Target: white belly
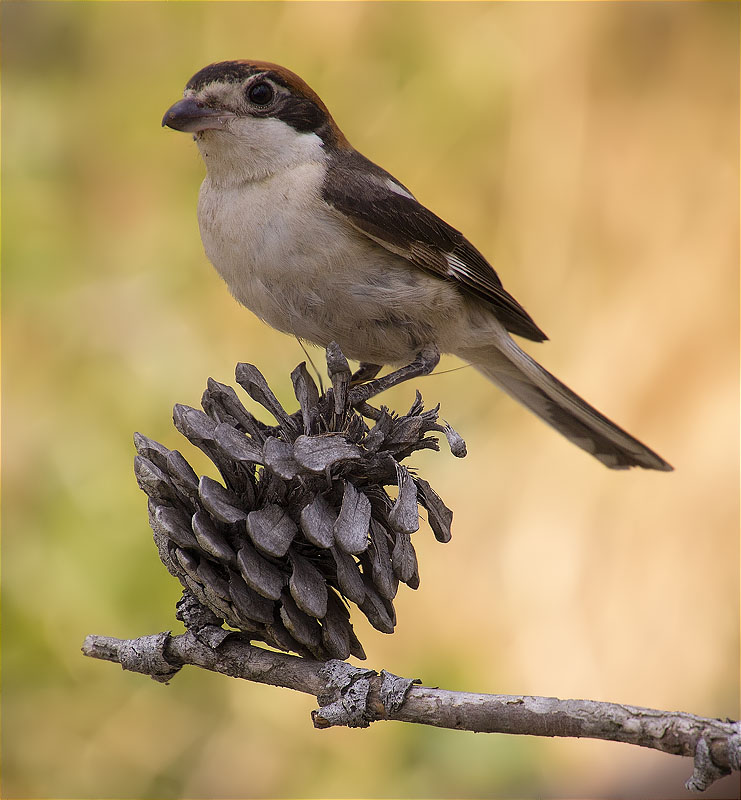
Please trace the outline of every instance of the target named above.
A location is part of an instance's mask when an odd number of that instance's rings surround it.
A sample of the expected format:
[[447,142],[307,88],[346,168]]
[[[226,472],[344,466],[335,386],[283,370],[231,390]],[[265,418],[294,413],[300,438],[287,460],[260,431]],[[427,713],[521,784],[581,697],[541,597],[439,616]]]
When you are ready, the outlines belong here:
[[320,190],[324,172],[322,164],[310,163],[292,168],[265,180],[215,189],[207,176],[201,188],[198,212],[201,234],[206,253],[236,299],[273,327],[322,346],[336,340],[348,357],[368,362],[392,364],[411,361],[422,346],[431,342],[448,351],[449,328],[459,321],[462,302],[458,292],[447,283],[426,274],[353,229],[346,221],[321,201]]

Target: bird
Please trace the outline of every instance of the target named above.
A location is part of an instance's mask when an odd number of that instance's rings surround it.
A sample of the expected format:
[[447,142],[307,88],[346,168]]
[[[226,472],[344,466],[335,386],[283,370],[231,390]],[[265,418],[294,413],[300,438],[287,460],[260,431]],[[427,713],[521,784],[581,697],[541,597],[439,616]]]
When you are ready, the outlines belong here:
[[[540,343],[548,338],[516,299],[506,291],[491,264],[461,233],[419,202],[404,184],[353,148],[318,95],[302,78],[285,67],[265,61],[237,60],[213,63],[197,71],[187,83],[182,97],[165,112],[161,125],[192,134],[207,170],[198,198],[198,222],[205,253],[237,301],[275,329],[325,348],[334,341],[348,357],[359,362],[354,399],[359,403],[404,380],[431,373],[443,352],[458,356],[572,442],[612,469],[642,468],[665,471],[674,469],[665,460],[598,411],[545,369],[516,343],[513,336]],[[383,377],[376,377],[384,366],[398,368]]]

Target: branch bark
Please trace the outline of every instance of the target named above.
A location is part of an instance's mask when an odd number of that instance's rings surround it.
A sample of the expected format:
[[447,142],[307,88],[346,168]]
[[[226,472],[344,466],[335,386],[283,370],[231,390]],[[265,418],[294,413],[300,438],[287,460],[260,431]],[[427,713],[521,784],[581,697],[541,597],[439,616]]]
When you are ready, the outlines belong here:
[[131,640],[92,635],[87,637],[82,648],[85,656],[120,663],[122,668],[146,674],[163,683],[171,679],[183,665],[191,665],[250,681],[288,688],[316,696],[321,707],[311,713],[314,726],[321,729],[333,726],[366,727],[372,722],[387,719],[461,730],[543,736],[583,737],[623,742],[694,758],[694,772],[686,784],[688,790],[703,791],[719,778],[741,769],[741,723],[705,718],[682,712],[670,712],[613,703],[546,697],[481,694],[446,690],[419,685],[419,681],[401,678],[388,672],[357,668],[343,661],[314,661],[254,646],[243,636],[213,625],[207,625],[175,637],[166,632]]

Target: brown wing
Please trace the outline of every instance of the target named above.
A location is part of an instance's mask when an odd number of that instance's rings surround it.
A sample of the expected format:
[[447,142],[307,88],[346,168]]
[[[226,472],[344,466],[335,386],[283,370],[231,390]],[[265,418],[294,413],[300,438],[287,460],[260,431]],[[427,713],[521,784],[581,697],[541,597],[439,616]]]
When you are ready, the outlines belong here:
[[326,203],[345,216],[352,225],[387,249],[405,258],[422,269],[443,279],[453,281],[461,288],[488,303],[497,317],[510,332],[534,341],[543,341],[548,339],[525,310],[504,288],[495,271],[478,250],[458,231],[423,206],[393,177],[355,151],[347,152],[336,151],[323,188],[323,197]]

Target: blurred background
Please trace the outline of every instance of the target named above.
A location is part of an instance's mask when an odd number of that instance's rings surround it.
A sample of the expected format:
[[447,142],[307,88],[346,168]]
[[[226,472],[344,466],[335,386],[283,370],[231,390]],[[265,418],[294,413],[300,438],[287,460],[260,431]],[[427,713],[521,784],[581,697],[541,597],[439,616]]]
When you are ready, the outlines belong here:
[[[181,590],[157,559],[132,466],[135,429],[183,451],[200,470],[207,465],[170,425],[173,403],[197,405],[208,375],[231,384],[236,361],[257,363],[285,405],[294,408],[288,374],[304,356],[294,339],[268,329],[235,303],[203,255],[194,212],[203,166],[189,137],[159,128],[161,117],[195,71],[212,61],[246,57],[281,62],[317,89],[352,143],[410,187],[422,202],[467,234],[552,340],[527,348],[548,368],[675,465],[676,473],[611,472],[554,433],[468,368],[419,380],[416,385],[468,441],[469,456],[458,462],[445,449],[413,459],[455,512],[452,542],[439,545],[424,524],[416,537],[422,580],[419,591],[400,590],[397,634],[384,637],[355,616],[370,664],[450,689],[587,698],[726,717],[739,716],[739,278],[739,6],[734,3],[6,3],[2,3],[3,320],[4,324],[3,797],[87,798],[388,797],[679,797],[692,761],[620,744],[469,734],[394,723],[318,732],[310,724],[311,697],[186,668],[168,687],[80,654],[87,633],[132,637],[178,627],[173,610]],[[415,388],[406,384],[384,398],[393,408],[407,410]],[[737,783],[727,779],[706,796],[735,797]]]

